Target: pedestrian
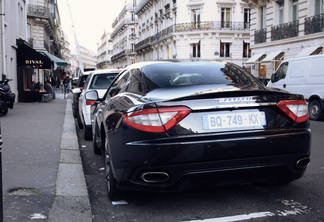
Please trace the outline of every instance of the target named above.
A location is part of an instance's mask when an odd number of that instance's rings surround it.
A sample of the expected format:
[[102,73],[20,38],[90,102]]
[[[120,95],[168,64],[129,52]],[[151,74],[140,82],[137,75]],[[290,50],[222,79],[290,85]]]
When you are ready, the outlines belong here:
[[56,88],[57,82],[55,77],[54,79],[54,77],[51,73],[49,81],[52,86],[53,90],[53,99],[56,99]]
[[65,75],[64,79],[63,80],[64,89],[68,91],[67,92],[69,91],[69,86],[70,80],[68,75]]

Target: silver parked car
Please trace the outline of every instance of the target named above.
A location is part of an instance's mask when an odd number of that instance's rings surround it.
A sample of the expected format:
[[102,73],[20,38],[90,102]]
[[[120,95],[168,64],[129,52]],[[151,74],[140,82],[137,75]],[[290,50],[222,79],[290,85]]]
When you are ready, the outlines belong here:
[[95,90],[98,94],[100,98],[102,97],[107,90],[114,79],[121,70],[111,69],[106,69],[102,70],[97,70],[90,73],[87,78],[85,83],[84,84],[83,89],[79,97],[79,112],[80,122],[79,127],[83,129],[84,139],[89,141],[92,137],[92,129],[90,117],[90,107],[94,101],[88,100],[85,97],[85,93]]

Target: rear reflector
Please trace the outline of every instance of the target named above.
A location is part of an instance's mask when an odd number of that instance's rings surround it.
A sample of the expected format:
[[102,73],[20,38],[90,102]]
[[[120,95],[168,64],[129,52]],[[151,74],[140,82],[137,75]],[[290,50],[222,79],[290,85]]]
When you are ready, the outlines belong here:
[[285,113],[290,119],[296,123],[300,123],[304,122],[308,120],[308,107],[305,100],[284,100],[277,103],[277,107]]
[[97,101],[95,100],[86,100],[86,105],[91,105],[95,102]]
[[154,108],[146,109],[130,113],[124,114],[124,119],[127,124],[132,127],[136,129],[148,132],[153,132],[160,133],[165,132],[172,128],[172,127],[178,123],[189,114],[191,110],[189,108],[180,106],[182,107],[176,107]]

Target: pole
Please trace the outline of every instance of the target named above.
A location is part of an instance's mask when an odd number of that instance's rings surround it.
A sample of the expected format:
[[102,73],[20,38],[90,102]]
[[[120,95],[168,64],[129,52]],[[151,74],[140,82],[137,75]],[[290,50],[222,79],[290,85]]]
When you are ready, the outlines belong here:
[[2,145],[3,141],[2,143],[1,128],[1,124],[0,126],[0,199],[1,197],[0,206],[0,221],[2,222],[3,220],[3,195],[2,178]]
[[76,45],[77,55],[79,62],[79,67],[81,70],[82,75],[84,71],[83,62],[81,56],[78,42],[77,37],[75,30],[72,14],[70,5],[70,1],[68,0],[67,1],[67,5],[69,9],[70,19],[71,19],[72,27],[74,33],[75,43]]

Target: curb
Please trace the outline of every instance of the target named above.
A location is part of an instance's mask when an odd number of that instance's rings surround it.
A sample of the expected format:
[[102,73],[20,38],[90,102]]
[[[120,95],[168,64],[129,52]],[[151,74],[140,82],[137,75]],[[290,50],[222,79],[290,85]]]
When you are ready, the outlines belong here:
[[48,222],[60,222],[64,221],[75,222],[92,222],[92,214],[83,170],[79,147],[72,110],[71,100],[67,98],[67,103],[60,149],[61,149],[56,184],[54,202],[49,212]]

